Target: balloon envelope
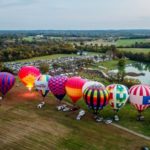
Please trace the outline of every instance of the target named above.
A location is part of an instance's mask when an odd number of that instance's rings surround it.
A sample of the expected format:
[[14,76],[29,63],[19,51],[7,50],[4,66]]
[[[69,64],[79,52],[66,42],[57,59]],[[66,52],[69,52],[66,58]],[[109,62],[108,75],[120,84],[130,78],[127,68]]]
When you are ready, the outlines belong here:
[[122,108],[126,103],[129,97],[128,90],[126,86],[119,84],[112,84],[106,87],[107,91],[108,89],[109,95],[109,103],[114,110],[118,110]]
[[102,83],[95,81],[88,81],[83,85],[82,90],[82,94],[86,88],[90,86],[96,85],[97,86],[105,87]]
[[143,84],[139,85],[135,85],[130,88],[129,93],[130,99],[130,103],[140,112],[141,112],[150,106],[150,86],[146,85],[142,85]]
[[12,74],[5,72],[0,72],[0,92],[4,95],[12,88],[15,82],[15,78]]
[[100,86],[94,86],[96,85],[88,87],[84,90],[83,97],[84,99],[89,108],[90,108],[97,112],[99,110],[103,109],[103,107],[107,105],[109,100],[109,95],[108,91],[104,88]]
[[67,81],[68,77],[66,76],[56,76],[52,77],[49,81],[49,87],[51,91],[56,98],[61,101],[63,99],[66,94],[65,85]]
[[35,86],[38,91],[40,92],[43,97],[44,97],[48,94],[49,90],[48,83],[51,77],[52,76],[46,75],[42,75],[38,76],[35,82]]
[[18,75],[23,84],[30,90],[33,88],[36,78],[40,75],[40,73],[39,69],[33,66],[26,66],[22,67],[19,71]]
[[67,80],[69,81],[67,81],[65,86],[67,94],[75,104],[82,96],[82,88],[84,84],[86,81],[80,77],[72,77]]

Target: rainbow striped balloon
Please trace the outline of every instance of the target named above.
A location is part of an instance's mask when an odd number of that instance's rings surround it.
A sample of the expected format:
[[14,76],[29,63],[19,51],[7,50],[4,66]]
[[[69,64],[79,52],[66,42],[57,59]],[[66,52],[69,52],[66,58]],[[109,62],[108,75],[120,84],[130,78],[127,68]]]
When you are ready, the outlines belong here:
[[35,82],[35,86],[38,91],[40,92],[43,97],[44,97],[48,94],[49,90],[48,83],[51,77],[52,76],[46,75],[42,75],[38,76]]
[[12,74],[5,72],[0,72],[0,91],[4,97],[5,95],[13,86],[15,82],[15,78]]
[[107,105],[109,100],[109,95],[108,91],[104,88],[100,86],[91,86],[89,87],[88,87],[84,90],[83,97],[85,101],[89,108],[94,110],[96,112],[99,110],[103,109],[103,107]]
[[129,91],[130,101],[131,104],[140,112],[144,111],[144,110],[150,106],[150,86],[146,85],[142,85],[142,84],[140,85],[136,85],[131,87]]

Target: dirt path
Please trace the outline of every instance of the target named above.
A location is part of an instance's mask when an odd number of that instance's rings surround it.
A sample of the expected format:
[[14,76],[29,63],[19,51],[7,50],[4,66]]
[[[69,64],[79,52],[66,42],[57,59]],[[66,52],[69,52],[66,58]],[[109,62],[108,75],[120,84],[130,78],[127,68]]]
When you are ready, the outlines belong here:
[[147,140],[150,140],[150,137],[144,135],[136,132],[132,130],[126,128],[122,126],[118,125],[114,123],[110,124],[120,129],[128,132],[136,136],[143,138]]

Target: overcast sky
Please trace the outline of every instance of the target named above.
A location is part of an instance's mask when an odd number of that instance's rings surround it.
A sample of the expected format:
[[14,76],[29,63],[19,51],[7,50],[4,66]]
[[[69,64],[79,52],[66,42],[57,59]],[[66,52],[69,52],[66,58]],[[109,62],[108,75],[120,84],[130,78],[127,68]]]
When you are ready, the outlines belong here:
[[139,29],[139,28],[143,29],[150,28],[150,0],[0,0],[0,30],[9,29],[14,29],[18,30],[23,29],[68,29],[66,30],[75,29],[117,29]]

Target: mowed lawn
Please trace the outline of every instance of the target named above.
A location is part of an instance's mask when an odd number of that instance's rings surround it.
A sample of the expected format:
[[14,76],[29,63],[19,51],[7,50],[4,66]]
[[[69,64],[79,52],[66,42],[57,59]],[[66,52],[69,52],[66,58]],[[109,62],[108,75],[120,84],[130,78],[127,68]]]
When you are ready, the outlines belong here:
[[[85,117],[80,121],[74,120],[78,112],[60,112],[56,110],[56,101],[54,97],[50,94],[46,99],[47,103],[45,107],[41,109],[37,109],[37,105],[41,99],[41,97],[38,93],[34,91],[30,93],[27,90],[21,83],[16,83],[20,85],[13,88],[8,94],[5,98],[0,107],[0,150],[65,150],[128,150],[140,150],[142,146],[150,146],[150,142],[144,139],[131,134],[121,130],[111,125],[107,125],[103,123],[97,123],[93,120],[92,113],[88,111],[86,106],[82,100],[78,104],[84,108],[87,112]],[[120,124],[125,126],[129,126],[135,130],[150,136],[150,119],[148,116],[150,111],[146,111],[144,114],[146,117],[144,122],[136,122],[136,111],[128,105],[120,111]],[[113,115],[113,111],[110,107],[106,107],[102,113],[104,117],[109,117]]]
[[119,48],[120,51],[128,52],[137,53],[145,53],[146,54],[150,52],[150,48]]
[[135,42],[141,43],[139,42],[145,43],[150,42],[150,39],[121,39],[116,41],[116,46],[132,46],[130,45],[137,43]]

